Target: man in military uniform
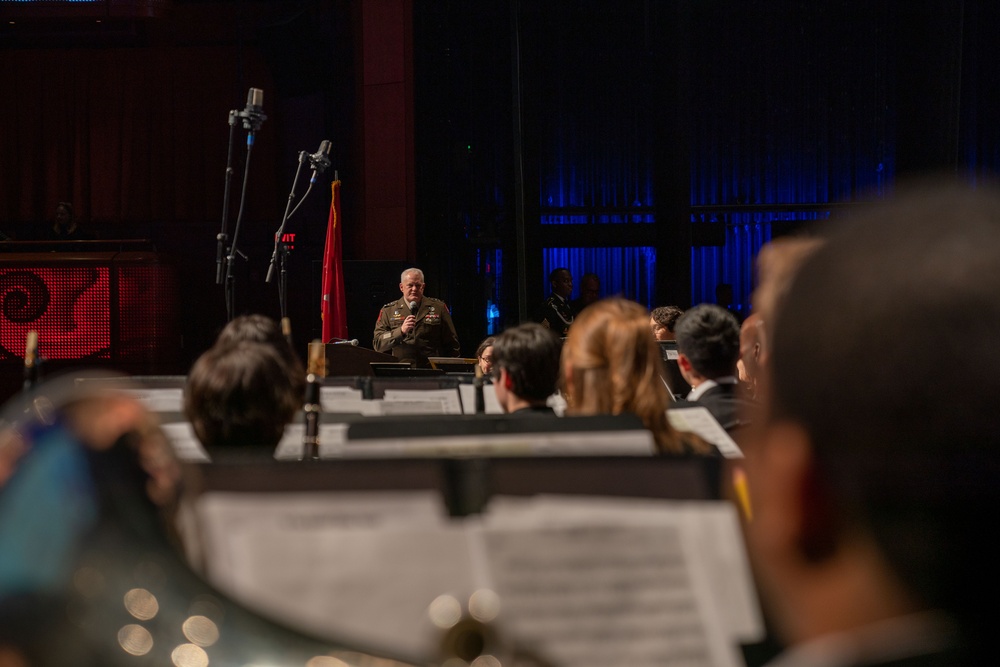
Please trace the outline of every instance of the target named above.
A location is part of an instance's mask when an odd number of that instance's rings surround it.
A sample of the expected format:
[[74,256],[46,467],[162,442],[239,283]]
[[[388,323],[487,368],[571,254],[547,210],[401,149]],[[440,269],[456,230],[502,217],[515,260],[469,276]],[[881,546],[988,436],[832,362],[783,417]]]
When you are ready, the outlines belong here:
[[550,273],[549,278],[552,292],[548,299],[537,309],[534,315],[534,320],[543,326],[550,329],[560,337],[565,337],[574,318],[572,309],[568,300],[573,288],[572,276],[568,268],[557,268]]
[[399,360],[412,362],[418,367],[429,367],[428,357],[435,356],[459,357],[459,344],[455,328],[446,304],[440,300],[424,296],[424,274],[419,268],[409,268],[402,273],[400,287],[402,298],[387,304],[381,309],[374,331],[373,347],[377,351],[391,354]]

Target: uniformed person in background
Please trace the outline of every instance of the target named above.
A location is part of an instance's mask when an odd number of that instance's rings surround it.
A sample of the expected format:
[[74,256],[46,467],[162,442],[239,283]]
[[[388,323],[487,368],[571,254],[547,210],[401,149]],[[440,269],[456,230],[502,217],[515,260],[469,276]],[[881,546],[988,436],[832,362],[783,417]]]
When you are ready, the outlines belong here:
[[557,268],[550,273],[549,278],[552,292],[548,299],[535,311],[533,319],[561,337],[565,337],[574,318],[572,309],[568,300],[573,288],[573,278],[568,268]]
[[446,304],[440,300],[424,296],[424,274],[419,268],[408,268],[401,275],[400,289],[403,298],[387,304],[381,309],[374,331],[373,348],[377,351],[391,354],[400,361],[412,362],[418,367],[429,367],[428,356],[458,357],[460,348],[455,328]]

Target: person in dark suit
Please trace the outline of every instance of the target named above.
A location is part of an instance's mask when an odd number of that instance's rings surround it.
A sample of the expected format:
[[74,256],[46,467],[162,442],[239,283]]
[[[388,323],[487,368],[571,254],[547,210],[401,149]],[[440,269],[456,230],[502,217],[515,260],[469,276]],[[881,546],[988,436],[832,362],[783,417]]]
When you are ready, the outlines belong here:
[[724,308],[713,304],[701,304],[685,312],[678,320],[675,327],[678,356],[678,366],[683,377],[692,388],[685,400],[675,402],[673,408],[699,406],[707,408],[723,428],[729,431],[747,423],[752,415],[753,405],[738,393],[736,367],[740,352],[740,326],[735,317]]
[[546,403],[547,399],[556,392],[559,373],[561,342],[552,331],[536,323],[527,323],[506,330],[497,337],[493,344],[493,372],[495,391],[498,402],[505,413],[521,416],[540,415],[554,415],[553,411]]
[[580,280],[580,296],[569,304],[574,317],[579,315],[582,310],[588,306],[600,300],[601,296],[601,286],[600,277],[594,273],[585,273]]
[[574,319],[574,314],[569,302],[569,297],[572,292],[573,286],[572,273],[566,268],[557,268],[550,273],[549,278],[551,289],[551,293],[547,300],[536,309],[533,316],[534,321],[551,330],[561,337],[565,337]]
[[[777,666],[892,667],[995,665],[998,580],[995,570],[1000,554],[989,509],[1000,506],[1000,431],[996,416],[1000,385],[1000,192],[981,186],[974,192],[964,184],[920,184],[920,190],[899,187],[892,201],[830,228],[828,240],[800,265],[770,327],[771,378],[765,422],[754,425],[755,436],[744,447],[754,520],[747,525],[748,541],[761,593],[789,650],[772,663]],[[944,398],[936,387],[949,387]]]
[[444,301],[424,296],[425,285],[423,272],[417,268],[410,268],[402,272],[400,286],[402,298],[387,304],[381,309],[373,334],[373,346],[376,351],[391,354],[400,361],[407,361],[424,368],[431,366],[427,358],[433,356],[458,357],[460,349],[458,338],[449,310]]

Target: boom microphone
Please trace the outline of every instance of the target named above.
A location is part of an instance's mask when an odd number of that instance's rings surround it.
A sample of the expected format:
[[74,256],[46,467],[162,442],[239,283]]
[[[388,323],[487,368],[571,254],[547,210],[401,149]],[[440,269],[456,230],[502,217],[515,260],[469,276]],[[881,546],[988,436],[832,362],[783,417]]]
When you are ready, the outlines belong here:
[[327,168],[332,164],[329,158],[332,143],[328,140],[322,140],[318,150],[316,153],[307,156],[312,168],[317,174],[321,174]]
[[259,131],[263,122],[268,117],[262,112],[263,94],[262,89],[254,88],[250,88],[248,94],[245,109],[238,114],[243,120],[244,129],[248,130]]

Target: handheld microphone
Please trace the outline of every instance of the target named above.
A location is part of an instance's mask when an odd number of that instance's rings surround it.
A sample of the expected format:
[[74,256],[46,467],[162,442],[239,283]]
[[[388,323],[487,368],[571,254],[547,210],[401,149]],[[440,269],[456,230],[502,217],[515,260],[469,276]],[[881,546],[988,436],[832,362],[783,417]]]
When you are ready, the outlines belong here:
[[248,130],[259,131],[263,122],[268,117],[262,112],[263,94],[262,89],[254,88],[250,88],[248,93],[246,105],[244,110],[238,114],[243,120],[244,129]]
[[418,306],[419,305],[417,301],[410,301],[412,302],[408,302],[408,306],[412,314],[416,315],[415,314],[415,312]]
[[328,140],[322,140],[319,148],[316,153],[308,155],[308,159],[314,172],[313,179],[317,175],[323,173],[326,168],[330,167],[331,163],[329,156],[331,148],[331,142]]

